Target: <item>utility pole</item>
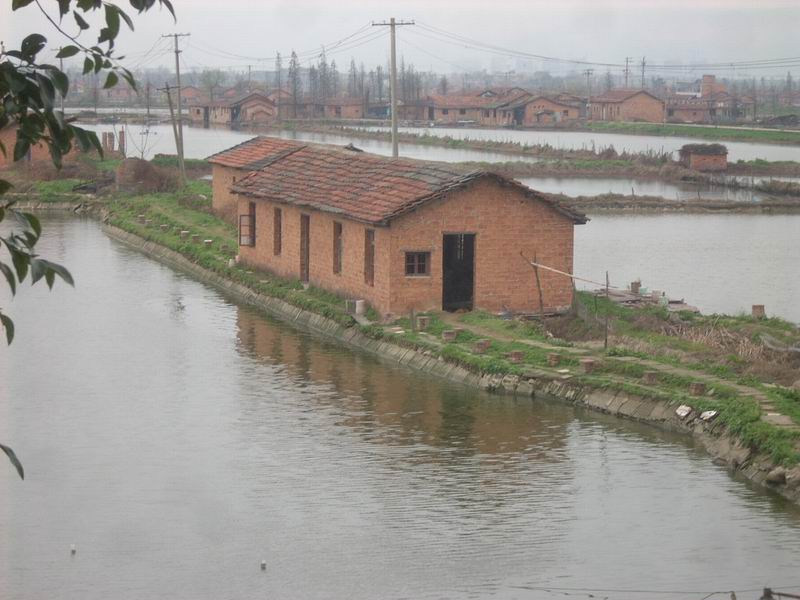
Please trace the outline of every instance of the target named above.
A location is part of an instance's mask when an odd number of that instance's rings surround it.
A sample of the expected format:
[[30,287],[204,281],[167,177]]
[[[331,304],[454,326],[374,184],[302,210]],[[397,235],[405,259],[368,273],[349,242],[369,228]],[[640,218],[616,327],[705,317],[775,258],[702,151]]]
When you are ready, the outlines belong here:
[[641,61],[641,88],[644,89],[645,87],[645,70],[646,60],[644,56]]
[[389,22],[373,22],[372,26],[390,26],[390,40],[391,50],[390,55],[391,59],[390,78],[391,122],[392,156],[396,159],[399,155],[398,147],[397,104],[397,78],[396,55],[396,27],[406,25],[414,25],[414,21],[397,21],[393,16]]
[[631,57],[626,57],[625,60],[625,88],[628,89],[629,81],[629,62],[631,59]]
[[252,66],[251,65],[247,65],[247,74],[248,72],[247,81],[247,90],[250,91],[251,87],[251,70]]
[[176,148],[178,152],[178,157],[179,171],[182,183],[185,187],[186,183],[186,177],[182,149],[180,143],[180,138],[173,105],[171,93],[171,89],[168,83],[167,83],[164,88],[158,90],[166,92],[173,130],[174,137],[176,142]]
[[591,118],[591,77],[593,73],[593,69],[587,69],[582,72],[586,76],[587,84],[587,120]]
[[[182,109],[181,87],[180,70],[180,62],[179,37],[187,37],[191,34],[186,33],[182,34],[170,34],[162,35],[162,37],[172,37],[174,40],[174,47],[176,71],[177,95],[177,109],[178,113],[177,120],[177,129],[178,137],[176,143],[179,160],[181,166],[182,174],[185,184],[185,173],[183,170],[184,149],[183,144]],[[170,100],[169,86],[166,87],[168,98]]]
[[146,114],[148,122],[150,117],[151,97],[151,85],[148,79],[146,85]]

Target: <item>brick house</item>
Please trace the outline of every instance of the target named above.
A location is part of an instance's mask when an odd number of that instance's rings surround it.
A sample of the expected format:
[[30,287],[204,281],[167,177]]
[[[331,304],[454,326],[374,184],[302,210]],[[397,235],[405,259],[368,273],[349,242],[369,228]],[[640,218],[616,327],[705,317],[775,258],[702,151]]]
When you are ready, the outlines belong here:
[[497,99],[493,96],[467,95],[435,95],[429,97],[427,120],[438,123],[481,122],[484,110],[489,110],[497,103]]
[[303,143],[271,137],[259,136],[207,158],[208,162],[212,165],[212,209],[215,214],[233,224],[237,224],[237,200],[230,190],[232,185],[254,171],[282,157],[303,147]]
[[554,96],[534,95],[529,94],[507,104],[500,109],[501,117],[499,124],[519,126],[533,126],[541,124],[551,124],[578,120],[581,115],[581,107],[579,103],[560,99]]
[[224,99],[211,102],[204,102],[192,105],[189,109],[189,117],[192,122],[202,123],[205,127],[211,124],[229,125],[248,124],[258,124],[271,123],[277,120],[277,108],[275,104],[265,93],[258,91],[251,91],[233,100]]
[[365,99],[356,97],[348,98],[336,98],[325,101],[324,106],[324,117],[330,119],[361,119],[365,117]]
[[605,121],[632,121],[660,123],[664,121],[665,113],[665,104],[663,100],[644,90],[632,90],[620,89],[618,90],[610,90],[599,96],[590,98],[590,112],[592,120]]
[[680,159],[680,163],[684,166],[693,170],[711,172],[727,170],[727,148],[721,144],[685,144],[679,151]]
[[[246,152],[252,160],[247,166],[260,168],[233,182],[215,179],[214,186],[228,186],[237,199],[240,238],[239,259],[252,267],[309,283],[348,297],[365,299],[381,314],[402,314],[412,310],[446,310],[479,308],[494,311],[536,312],[540,308],[533,270],[520,253],[531,259],[535,253],[540,262],[566,272],[573,271],[573,225],[586,222],[585,217],[511,179],[483,171],[466,172],[448,164],[381,157],[353,149],[297,143],[294,148],[273,147],[267,142],[253,142]],[[562,310],[572,302],[571,279],[542,269],[540,273],[544,310]],[[231,155],[243,153],[242,145],[211,157],[214,164],[231,163]],[[260,144],[265,144],[266,158],[257,158]]]

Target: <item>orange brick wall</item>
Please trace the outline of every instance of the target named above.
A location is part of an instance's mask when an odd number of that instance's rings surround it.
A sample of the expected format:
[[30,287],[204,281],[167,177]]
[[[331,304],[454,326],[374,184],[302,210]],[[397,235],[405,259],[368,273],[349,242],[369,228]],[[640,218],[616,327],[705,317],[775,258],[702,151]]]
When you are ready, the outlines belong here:
[[[5,155],[0,150],[0,167],[13,163],[13,155],[16,142],[16,126],[11,127],[6,127],[0,130],[0,140],[4,146],[6,151]],[[29,160],[32,162],[36,162],[44,160],[51,160],[48,148],[45,144],[40,143],[31,147],[28,159],[23,159],[23,161]],[[73,154],[75,149],[69,154]]]
[[545,120],[548,122],[557,122],[575,120],[579,118],[579,108],[566,107],[543,98],[540,98],[535,101],[530,103],[525,106],[523,125],[533,125],[537,124],[537,113],[544,110],[553,110],[557,115],[547,116]]
[[663,102],[645,94],[639,94],[623,101],[621,110],[622,120],[629,121],[663,122],[664,118],[664,106]]
[[[375,286],[364,283],[364,224],[316,211],[304,211],[298,208],[256,199],[256,246],[240,248],[240,257],[246,264],[297,280],[300,275],[300,215],[310,214],[310,283],[348,297],[365,299],[381,314],[404,314],[411,310],[440,310],[442,299],[442,238],[444,233],[475,233],[475,307],[493,311],[507,309],[529,312],[538,311],[538,299],[533,270],[519,255],[521,250],[530,259],[536,251],[540,262],[566,272],[572,272],[574,223],[544,203],[528,199],[519,191],[488,179],[396,219],[387,227],[375,227]],[[570,305],[572,288],[569,278],[540,270],[545,309],[559,309]],[[405,253],[409,251],[431,252],[431,272],[429,276],[406,277]],[[341,274],[333,274],[333,221],[342,222],[344,251]],[[273,213],[275,206],[282,209],[282,253],[276,257],[273,252]],[[238,214],[248,214],[250,198],[238,196]]]
[[238,169],[212,164],[212,209],[216,215],[233,224],[238,225],[238,216],[236,206],[237,200],[229,188],[235,181],[245,176],[247,172]]
[[[437,107],[434,111],[434,120],[437,122],[454,123],[460,121],[480,121],[481,119],[482,109],[474,108],[466,108],[464,114],[461,114],[461,109],[455,108],[442,109]],[[443,113],[447,109],[447,114]]]
[[638,94],[622,102],[598,102],[592,101],[591,111],[593,119],[608,121],[635,121],[654,122],[658,123],[663,122],[665,114],[663,102],[645,94]]
[[698,171],[724,171],[727,167],[727,155],[712,155],[690,154],[688,162],[688,167]]
[[[444,233],[476,233],[475,260],[475,307],[492,311],[509,310],[528,312],[538,310],[538,297],[533,270],[520,256],[520,250],[530,259],[536,251],[540,263],[572,273],[574,224],[570,219],[543,203],[528,199],[518,190],[485,180],[397,219],[391,223],[391,313],[402,314],[411,310],[441,309],[442,295],[442,238]],[[568,307],[572,298],[572,286],[569,278],[540,270],[545,309]],[[404,269],[405,251],[431,251],[431,275],[427,277],[406,277]]]
[[[365,299],[382,314],[390,312],[389,299],[389,229],[375,227],[375,257],[374,286],[366,285],[364,276],[365,225],[326,213],[315,211],[306,211],[296,207],[279,204],[256,198],[256,245],[252,247],[240,247],[240,257],[246,264],[269,271],[283,277],[300,279],[300,224],[301,214],[310,214],[310,253],[309,282],[313,285],[338,293],[346,297]],[[341,274],[333,274],[333,225],[334,221],[342,223],[343,249]],[[282,209],[282,252],[277,256],[273,254],[274,211],[276,207]],[[238,214],[248,214],[250,198],[238,195]]]

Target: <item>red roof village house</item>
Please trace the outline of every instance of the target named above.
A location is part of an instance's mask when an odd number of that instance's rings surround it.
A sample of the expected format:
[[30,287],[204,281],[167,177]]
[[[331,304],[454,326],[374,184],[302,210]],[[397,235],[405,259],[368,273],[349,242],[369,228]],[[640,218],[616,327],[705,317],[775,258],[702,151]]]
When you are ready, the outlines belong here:
[[277,108],[275,104],[265,93],[258,91],[251,91],[233,100],[224,99],[211,102],[204,102],[190,106],[189,111],[189,117],[191,121],[201,123],[205,126],[212,124],[232,125],[237,124],[271,123],[277,119]]
[[533,95],[527,94],[507,104],[500,109],[501,118],[498,124],[520,126],[532,126],[542,124],[551,124],[578,120],[581,115],[581,105],[578,101],[563,100],[556,96]]
[[664,101],[647,91],[641,90],[617,89],[619,90],[610,90],[599,96],[590,98],[590,112],[592,120],[609,121],[620,121],[663,122],[665,115]]
[[[239,217],[240,260],[254,268],[297,279],[348,297],[367,300],[380,314],[401,314],[413,310],[483,309],[528,312],[539,311],[539,298],[530,266],[520,253],[564,272],[572,272],[574,224],[584,223],[586,218],[515,181],[484,171],[463,171],[447,164],[381,157],[354,149],[257,138],[210,157],[212,164],[240,173],[252,169],[249,174],[232,182],[215,169],[215,206],[235,201]],[[562,310],[572,302],[572,286],[570,278],[544,270],[541,275],[544,310]],[[228,186],[228,193],[218,201],[216,190]]]

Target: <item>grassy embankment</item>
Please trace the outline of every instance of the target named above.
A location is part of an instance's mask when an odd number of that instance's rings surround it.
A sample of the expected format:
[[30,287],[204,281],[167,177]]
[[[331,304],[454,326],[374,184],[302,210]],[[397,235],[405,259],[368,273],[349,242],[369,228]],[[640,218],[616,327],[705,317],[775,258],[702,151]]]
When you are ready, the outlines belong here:
[[[553,342],[538,324],[504,320],[488,313],[472,312],[459,317],[465,328],[478,327],[479,335],[469,329],[459,332],[454,342],[444,343],[439,340],[440,332],[453,327],[434,314],[430,314],[431,324],[425,332],[410,332],[408,319],[402,319],[395,324],[402,328],[402,333],[395,333],[390,329],[372,326],[372,334],[443,357],[477,373],[524,375],[532,370],[548,370],[547,355],[555,352],[561,356],[559,368],[569,368],[572,382],[598,388],[623,391],[635,395],[658,399],[675,406],[687,404],[698,410],[719,410],[718,420],[747,445],[769,455],[774,462],[788,466],[800,463],[800,432],[783,429],[761,420],[762,410],[757,400],[743,393],[739,386],[745,381],[759,390],[764,390],[780,410],[800,424],[800,392],[783,388],[765,387],[756,377],[741,377],[733,368],[705,362],[688,362],[675,358],[674,354],[650,354],[612,345],[608,351],[597,350],[591,351],[569,342]],[[664,344],[666,348],[685,347],[699,354],[710,352],[702,344],[655,334],[634,325],[636,310],[605,306],[600,302],[596,314],[602,316],[608,310],[615,312],[626,311],[624,330],[629,334],[644,337],[653,345]],[[781,331],[792,326],[776,320],[754,323],[747,318],[727,317],[729,322],[738,326],[754,326]],[[689,383],[708,376],[720,378],[710,386],[711,394],[700,397],[689,395]],[[591,375],[577,371],[578,360],[587,356],[598,358],[601,364]],[[650,360],[664,365],[667,369],[659,370],[657,386],[642,385],[644,371],[655,369]],[[492,340],[486,353],[475,353],[474,344],[479,337]],[[510,351],[522,351],[523,363],[512,363],[507,356]],[[594,297],[581,292],[580,301],[593,305]],[[624,357],[632,357],[639,360],[629,361]]]
[[782,144],[800,144],[800,131],[792,131],[761,129],[748,129],[744,127],[731,127],[699,126],[676,124],[646,123],[612,122],[591,122],[586,124],[586,128],[592,131],[607,133],[611,133],[700,138],[707,140],[751,142]]

